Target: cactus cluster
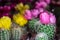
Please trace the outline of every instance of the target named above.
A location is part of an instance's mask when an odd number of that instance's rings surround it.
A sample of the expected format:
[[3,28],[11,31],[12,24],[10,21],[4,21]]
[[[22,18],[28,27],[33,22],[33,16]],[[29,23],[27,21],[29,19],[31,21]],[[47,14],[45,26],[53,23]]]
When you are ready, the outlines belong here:
[[[29,0],[29,3],[28,0],[14,0],[16,1],[13,0],[13,2],[12,4],[12,0],[7,0],[9,1],[5,0],[2,0],[4,1],[0,0],[1,3],[0,4],[2,4],[4,4],[0,6],[0,40],[21,40],[21,36],[26,33],[26,34],[31,32],[32,35],[32,32],[35,33],[37,33],[36,38],[35,40],[53,40],[53,39],[55,32],[55,26],[56,20],[55,15],[52,14],[54,13],[48,12],[49,11],[45,8],[49,5],[50,1],[51,0],[35,0],[37,1],[33,0]],[[25,1],[26,1],[26,2],[25,3]],[[32,1],[33,1],[33,2],[32,3]],[[4,2],[5,3],[3,3],[3,2]],[[9,3],[6,3],[7,2]],[[15,3],[16,2],[18,3]],[[19,4],[19,2],[20,2],[20,3]],[[7,4],[8,4],[8,5],[7,6]],[[16,14],[15,15],[15,13],[16,13]],[[28,29],[29,29],[29,30],[28,31]],[[30,36],[31,36],[31,35],[30,35]]]
[[29,28],[33,31],[34,31],[38,34],[43,32],[48,35],[49,40],[53,40],[55,33],[56,29],[55,31],[56,28],[55,25],[48,24],[46,25],[41,23],[41,22],[37,20],[34,20],[30,21],[30,22],[29,26],[30,24]]

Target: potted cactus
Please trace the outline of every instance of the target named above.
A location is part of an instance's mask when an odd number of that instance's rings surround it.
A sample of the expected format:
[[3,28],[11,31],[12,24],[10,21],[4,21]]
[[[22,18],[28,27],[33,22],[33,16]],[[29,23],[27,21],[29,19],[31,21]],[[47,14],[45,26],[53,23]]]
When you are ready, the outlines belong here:
[[11,23],[12,23],[10,18],[7,16],[3,16],[0,20],[0,29],[1,27],[0,32],[0,36],[1,40],[10,40],[10,35],[11,37],[10,33]]

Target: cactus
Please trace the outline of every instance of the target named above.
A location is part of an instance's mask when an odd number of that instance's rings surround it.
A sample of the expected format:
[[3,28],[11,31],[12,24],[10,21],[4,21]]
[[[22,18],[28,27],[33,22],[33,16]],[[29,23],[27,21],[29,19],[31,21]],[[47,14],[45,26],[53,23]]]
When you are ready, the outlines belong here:
[[36,22],[34,28],[37,33],[43,32],[47,34],[49,38],[49,40],[53,40],[54,35],[55,31],[55,26],[54,25],[50,25],[50,24],[45,25],[41,24],[38,20],[38,22]]
[[1,40],[10,40],[10,31],[8,30],[1,30],[0,33]]
[[22,27],[18,27],[20,26],[18,25],[14,23],[13,22],[12,32],[12,36],[13,40],[20,40],[21,38],[21,37],[25,31],[25,28],[24,31]]
[[21,30],[18,26],[18,28],[13,28],[12,31],[13,40],[20,40],[21,35],[22,33],[21,34]]
[[54,35],[55,33],[55,29],[54,25],[42,25],[44,26],[40,26],[40,32],[43,32],[47,34],[49,38],[49,40],[53,40]]
[[39,33],[38,35],[37,33],[35,40],[48,40],[48,38],[47,34],[43,33]]
[[53,40],[54,35],[55,31],[55,26],[50,24],[44,25],[46,24],[42,24],[39,20],[34,19],[30,21],[29,22],[29,28],[33,31],[37,32],[38,33],[43,32],[47,34],[49,39],[49,40]]
[[29,21],[29,27],[31,31],[34,31],[34,24],[39,20],[35,19],[31,19],[33,20]]

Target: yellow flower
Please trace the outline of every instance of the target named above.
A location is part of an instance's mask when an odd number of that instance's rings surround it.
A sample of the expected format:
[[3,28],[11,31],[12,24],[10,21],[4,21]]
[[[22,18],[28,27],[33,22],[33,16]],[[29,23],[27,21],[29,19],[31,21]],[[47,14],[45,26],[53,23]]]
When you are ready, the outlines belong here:
[[6,16],[3,16],[0,21],[1,21],[1,23],[4,29],[9,30],[11,26],[11,22],[12,23],[10,18]]
[[19,10],[22,9],[23,5],[23,3],[19,3],[21,4],[17,4],[15,7],[15,9]]
[[19,11],[19,13],[24,14],[25,12],[25,10],[29,9],[29,5],[25,4],[27,5],[23,5],[23,3],[19,3],[21,4],[17,4],[15,7],[15,9]]
[[2,28],[3,27],[0,21],[0,28]]
[[27,9],[29,9],[29,5],[26,4],[24,7],[25,11]]
[[13,16],[13,18],[14,22],[18,24],[23,27],[27,22],[27,20],[23,15],[17,14]]

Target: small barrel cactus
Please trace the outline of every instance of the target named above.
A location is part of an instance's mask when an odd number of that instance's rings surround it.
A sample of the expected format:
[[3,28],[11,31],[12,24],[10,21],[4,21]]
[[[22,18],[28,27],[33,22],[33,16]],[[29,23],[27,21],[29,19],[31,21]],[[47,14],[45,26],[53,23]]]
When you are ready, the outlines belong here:
[[35,19],[31,19],[33,20],[29,21],[29,27],[31,31],[34,31],[34,24],[39,20]]
[[49,25],[44,25],[38,22],[36,23],[34,28],[37,33],[43,32],[47,34],[49,38],[49,40],[53,40],[54,35],[55,31],[55,26],[53,25],[47,24]]
[[48,38],[47,34],[43,33],[39,33],[38,35],[37,33],[35,40],[48,40]]
[[10,31],[8,30],[1,30],[0,33],[1,40],[10,40],[11,34],[10,36]]
[[21,29],[19,28],[15,28],[12,30],[13,40],[20,40],[21,35],[22,33],[21,34]]
[[22,35],[26,32],[26,30],[18,25],[14,23],[12,25],[12,39],[15,40],[20,40]]
[[33,31],[34,31],[38,33],[43,32],[47,34],[49,39],[49,40],[53,40],[53,39],[55,32],[55,25],[49,24],[43,24],[38,20],[34,20],[36,19],[29,21],[29,28]]
[[0,36],[1,40],[10,40],[10,33],[11,23],[12,25],[11,19],[7,16],[3,16],[2,18],[1,16],[0,23],[0,29],[1,27],[0,32]]
[[53,25],[45,25],[42,27],[43,26],[39,27],[42,29],[39,31],[44,32],[49,36],[49,40],[53,40],[53,39],[55,32],[55,26]]
[[34,28],[35,32],[40,33],[40,25],[42,25],[43,26],[40,21],[38,21],[34,24]]

